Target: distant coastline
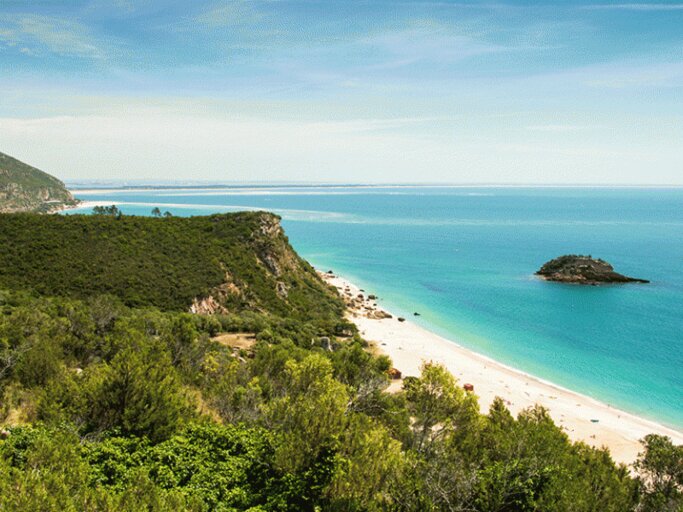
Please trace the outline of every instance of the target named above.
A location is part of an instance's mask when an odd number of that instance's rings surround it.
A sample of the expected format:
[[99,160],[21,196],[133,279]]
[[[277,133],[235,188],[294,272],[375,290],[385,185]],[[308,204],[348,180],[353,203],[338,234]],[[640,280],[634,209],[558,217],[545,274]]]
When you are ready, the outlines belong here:
[[228,189],[241,190],[253,189],[258,190],[287,189],[356,189],[360,190],[375,189],[405,189],[424,188],[449,189],[583,189],[682,189],[683,185],[679,184],[503,184],[488,183],[478,184],[419,183],[355,184],[331,183],[326,184],[298,183],[232,183],[212,184],[208,183],[186,184],[181,183],[164,185],[160,184],[141,184],[129,185],[113,184],[109,185],[84,184],[71,184],[67,187],[73,193],[95,194],[99,193],[126,192],[138,190],[147,192],[160,191],[211,191]]

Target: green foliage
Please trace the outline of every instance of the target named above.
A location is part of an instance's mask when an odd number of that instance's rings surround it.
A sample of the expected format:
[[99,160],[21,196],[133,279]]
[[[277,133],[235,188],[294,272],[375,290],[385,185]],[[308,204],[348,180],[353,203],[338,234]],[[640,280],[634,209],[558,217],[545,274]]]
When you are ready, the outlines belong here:
[[642,510],[646,511],[673,510],[678,511],[683,510],[683,446],[675,446],[669,437],[652,434],[645,437],[642,442],[645,450],[638,462],[637,468],[641,473],[640,482],[643,494],[643,505]]
[[[1,396],[10,404],[3,416],[17,418],[16,407],[40,427],[11,429],[8,439],[0,442],[0,490],[19,489],[0,498],[0,507],[10,510],[63,508],[67,510],[270,510],[274,511],[493,510],[623,511],[636,509],[638,484],[604,452],[581,445],[572,445],[541,408],[526,411],[515,420],[498,400],[487,417],[478,414],[475,398],[465,392],[441,365],[425,364],[421,378],[406,379],[404,392],[390,396],[385,391],[388,360],[369,356],[361,339],[331,339],[332,353],[317,345],[315,324],[252,313],[212,318],[150,309],[131,309],[109,297],[92,297],[83,302],[67,298],[41,298],[19,293],[2,294],[0,336],[9,365],[0,380]],[[257,335],[252,357],[242,358],[209,338],[209,333],[247,328]],[[31,352],[43,353],[51,371],[40,377],[21,366]],[[654,490],[642,492],[655,504]],[[46,339],[53,345],[49,351],[41,351]],[[648,462],[650,468],[672,467]]]
[[422,377],[407,379],[404,386],[409,409],[414,419],[414,428],[415,432],[414,445],[418,451],[428,450],[434,440],[447,433],[465,431],[478,417],[478,405],[475,397],[465,393],[461,387],[457,385],[456,379],[442,366],[431,363],[425,363],[421,369]]
[[361,414],[348,415],[340,436],[340,447],[337,458],[337,467],[324,495],[325,510],[364,510],[385,510],[391,506],[389,491],[390,481],[399,473],[404,462],[400,444],[381,423]]
[[276,476],[271,466],[273,450],[270,434],[262,429],[203,424],[191,426],[164,442],[152,445],[144,439],[127,437],[115,437],[84,445],[84,458],[91,465],[91,484],[99,486],[104,486],[113,492],[124,492],[142,474],[158,488],[178,491],[187,498],[196,501],[213,510],[243,510],[265,503],[267,487]]
[[92,213],[94,215],[105,215],[119,218],[122,216],[122,212],[118,208],[118,207],[114,205],[108,206],[102,206],[98,205],[93,208]]
[[149,437],[153,441],[167,438],[178,426],[181,420],[189,414],[187,400],[183,393],[176,371],[171,364],[169,354],[157,343],[146,343],[141,340],[118,352],[110,364],[99,367],[88,377],[92,380],[87,385],[86,407],[88,412],[88,423],[91,430],[99,431],[117,428],[124,434]]
[[284,370],[286,394],[273,399],[267,407],[265,414],[265,424],[271,426],[275,426],[284,438],[277,455],[277,460],[280,467],[293,472],[299,470],[314,461],[324,460],[328,453],[337,449],[340,435],[344,424],[344,415],[349,397],[346,388],[333,378],[332,366],[329,360],[320,355],[313,354],[298,362],[292,360],[286,361]]
[[244,213],[185,218],[121,217],[113,214],[85,216],[0,215],[0,287],[17,290],[32,290],[47,296],[59,295],[80,298],[109,294],[120,298],[126,305],[136,307],[154,306],[164,310],[188,311],[194,300],[211,296],[219,303],[222,311],[238,312],[249,309],[294,319],[316,319],[332,328],[340,321],[343,310],[342,302],[318,277],[310,266],[295,254],[281,230],[278,217],[265,213]]
[[155,483],[144,469],[132,468],[125,481],[115,492],[96,484],[94,479],[98,476],[100,467],[88,461],[89,450],[94,450],[89,443],[83,446],[72,432],[62,429],[32,429],[13,429],[7,441],[0,441],[0,509],[11,511],[42,510],[63,510],[72,512],[89,511],[125,511],[136,512],[142,510],[207,510],[201,500],[187,497],[177,489],[167,489]]

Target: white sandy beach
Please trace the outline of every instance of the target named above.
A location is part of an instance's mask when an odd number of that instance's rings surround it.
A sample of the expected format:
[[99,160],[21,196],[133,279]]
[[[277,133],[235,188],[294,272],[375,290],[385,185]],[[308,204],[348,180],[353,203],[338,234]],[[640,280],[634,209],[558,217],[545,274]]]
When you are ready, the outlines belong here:
[[[623,411],[585,396],[516,370],[470,350],[425,329],[409,321],[400,322],[396,317],[380,319],[372,318],[377,310],[367,298],[368,291],[362,302],[356,299],[357,306],[349,310],[349,317],[357,326],[364,338],[376,344],[377,348],[391,358],[395,367],[405,376],[419,376],[419,369],[424,360],[444,364],[458,379],[461,384],[470,383],[474,385],[474,392],[478,396],[482,412],[486,412],[496,396],[503,398],[513,414],[538,403],[546,408],[556,423],[561,426],[572,440],[581,441],[593,446],[607,446],[616,461],[630,464],[635,461],[642,446],[638,441],[650,432],[670,436],[676,444],[683,444],[683,433]],[[348,281],[335,275],[321,274],[327,282],[338,288],[347,297],[356,298],[362,293],[359,288]]]
[[72,210],[77,209],[91,209],[97,206],[110,206],[118,203],[109,201],[108,201],[82,201],[77,204],[70,206],[65,207],[58,211]]

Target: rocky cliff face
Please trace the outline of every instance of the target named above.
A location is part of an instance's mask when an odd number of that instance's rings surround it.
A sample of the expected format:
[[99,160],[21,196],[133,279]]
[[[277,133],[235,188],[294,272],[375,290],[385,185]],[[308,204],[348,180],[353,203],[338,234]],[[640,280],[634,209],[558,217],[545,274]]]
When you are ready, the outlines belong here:
[[225,270],[225,279],[223,283],[212,289],[207,297],[201,299],[195,298],[189,310],[191,313],[211,315],[216,314],[226,314],[230,311],[224,306],[232,298],[243,299],[247,286],[243,285],[241,288],[235,284],[234,279],[229,271]]
[[536,273],[545,280],[569,283],[594,285],[598,284],[621,283],[636,282],[647,283],[648,281],[643,279],[633,278],[615,272],[612,265],[601,259],[595,259],[590,256],[574,255],[566,255],[554,259],[544,264]]
[[[255,265],[263,270],[266,281],[270,282],[269,287],[274,290],[279,300],[287,301],[291,287],[293,277],[305,275],[310,269],[305,268],[305,264],[292,249],[288,242],[280,223],[278,216],[265,212],[258,212],[256,227],[246,241],[253,252]],[[209,295],[203,299],[196,298],[190,308],[190,312],[202,314],[224,314],[230,311],[225,306],[238,300],[256,310],[261,309],[257,300],[253,300],[249,283],[237,281],[228,268],[224,267],[225,279],[222,284],[212,289]]]
[[72,205],[76,202],[71,194],[60,180],[52,176],[0,152],[0,213],[25,212],[48,212],[58,210],[68,205]]
[[[342,305],[333,291],[322,282],[312,267],[293,250],[282,228],[279,216],[266,212],[255,212],[247,215],[254,221],[252,230],[243,240],[248,247],[252,268],[259,271],[252,274],[250,281],[235,271],[228,261],[221,265],[225,278],[220,285],[210,290],[209,294],[201,298],[195,298],[190,308],[190,312],[202,314],[224,314],[233,311],[236,305],[257,311],[265,312],[275,304],[290,305],[310,301],[312,292],[321,299],[318,306],[325,309],[325,302],[329,301],[328,305],[333,311]],[[270,303],[271,307],[264,307],[264,299],[267,295],[266,301]]]

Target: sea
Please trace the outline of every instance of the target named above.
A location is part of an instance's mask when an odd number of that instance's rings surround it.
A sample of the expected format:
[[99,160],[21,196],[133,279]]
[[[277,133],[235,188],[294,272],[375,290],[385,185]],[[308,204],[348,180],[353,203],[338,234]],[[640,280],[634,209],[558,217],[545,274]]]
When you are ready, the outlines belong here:
[[[262,185],[166,186],[99,188],[81,184],[69,187],[80,200],[117,205],[125,215],[149,215],[155,206],[178,217],[245,210],[268,210],[280,215],[291,244],[305,258],[322,271],[332,270],[379,297],[381,306],[470,349],[518,369],[635,414],[683,430],[683,188],[500,187],[444,186],[266,186]],[[533,275],[545,261],[564,254],[583,254],[608,260],[619,273],[652,281],[648,284],[583,286],[544,282]],[[92,206],[65,212],[69,214],[90,214]]]

